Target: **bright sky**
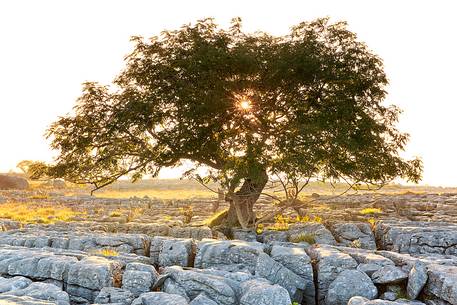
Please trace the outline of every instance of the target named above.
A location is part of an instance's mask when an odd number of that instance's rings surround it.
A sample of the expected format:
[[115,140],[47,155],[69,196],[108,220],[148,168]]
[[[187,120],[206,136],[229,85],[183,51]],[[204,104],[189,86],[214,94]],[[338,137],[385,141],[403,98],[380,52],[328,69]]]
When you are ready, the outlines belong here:
[[[17,162],[26,159],[51,161],[52,153],[43,137],[45,128],[59,116],[70,111],[81,89],[81,83],[90,80],[108,84],[123,66],[123,57],[131,50],[130,35],[154,36],[164,29],[172,29],[204,17],[215,17],[218,23],[225,26],[235,16],[241,16],[247,31],[261,30],[276,34],[285,34],[292,25],[319,17],[330,16],[333,21],[346,20],[353,31],[384,59],[386,72],[390,80],[388,102],[398,104],[404,111],[399,128],[412,134],[406,156],[422,156],[425,167],[423,184],[457,186],[457,167],[455,160],[457,153],[457,103],[455,90],[457,78],[457,28],[454,1],[408,1],[404,0],[354,1],[307,1],[303,0],[259,1],[234,0],[226,1],[207,1],[169,0],[165,1],[63,0],[1,0],[0,5],[0,172],[14,169]],[[170,177],[176,174],[174,170],[164,172],[163,176]]]

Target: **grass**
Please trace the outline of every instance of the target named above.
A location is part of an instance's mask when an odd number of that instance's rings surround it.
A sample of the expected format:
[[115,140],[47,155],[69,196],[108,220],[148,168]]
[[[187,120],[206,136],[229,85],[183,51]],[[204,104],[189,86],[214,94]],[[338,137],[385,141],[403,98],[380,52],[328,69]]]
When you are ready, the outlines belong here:
[[146,196],[153,199],[171,200],[190,199],[198,198],[203,199],[217,197],[217,194],[206,190],[190,190],[186,189],[178,190],[157,190],[153,189],[141,190],[110,190],[102,190],[98,192],[94,192],[96,197],[105,198],[122,198],[139,197],[141,198]]
[[92,254],[105,256],[108,257],[114,256],[118,256],[119,254],[116,250],[107,248],[103,248],[105,249],[100,249],[92,251],[91,252]]
[[224,218],[227,215],[228,211],[228,207],[227,209],[221,210],[221,211],[214,214],[204,222],[204,224],[210,227],[212,227],[217,226],[221,224]]
[[0,218],[7,219],[24,223],[39,223],[50,224],[61,221],[66,222],[77,216],[85,214],[84,212],[79,212],[65,206],[47,203],[35,203],[31,202],[25,203],[5,203],[0,205]]
[[295,243],[306,242],[309,244],[314,244],[316,243],[315,236],[314,234],[306,233],[302,233],[294,235],[293,235],[289,237],[289,242]]
[[118,217],[122,216],[122,213],[119,211],[114,211],[110,213],[109,216],[112,217]]
[[381,214],[382,212],[382,210],[378,208],[366,208],[362,210],[361,209],[360,214],[364,215],[368,215]]

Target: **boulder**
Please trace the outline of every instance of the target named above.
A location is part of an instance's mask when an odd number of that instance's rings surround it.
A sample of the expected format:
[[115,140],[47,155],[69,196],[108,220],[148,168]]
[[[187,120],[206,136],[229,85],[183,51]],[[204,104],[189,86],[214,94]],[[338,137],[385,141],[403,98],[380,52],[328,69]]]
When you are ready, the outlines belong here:
[[328,224],[328,227],[332,233],[338,243],[344,246],[352,247],[356,247],[366,249],[376,249],[376,244],[374,235],[371,229],[370,224],[363,222],[334,222]]
[[376,239],[380,242],[381,249],[403,253],[418,254],[444,254],[457,255],[457,224],[442,222],[429,222],[413,221],[407,222],[401,221],[381,221],[376,225],[375,232]]
[[319,223],[310,222],[308,223],[298,223],[290,225],[288,232],[289,236],[289,240],[298,240],[300,235],[309,235],[314,237],[314,241],[318,244],[336,245],[336,241],[333,235],[323,224]]
[[138,296],[143,293],[149,292],[154,285],[157,280],[159,275],[153,266],[143,264],[139,263],[130,263],[126,265],[126,268],[122,278],[122,288],[129,291],[133,293],[133,295]]
[[257,240],[257,235],[255,231],[250,229],[238,229],[234,228],[233,230],[232,228],[233,239],[238,240],[242,240],[250,242],[256,242]]
[[297,275],[302,279],[303,287],[298,295],[292,298],[300,302],[304,301],[307,305],[315,305],[315,290],[313,274],[313,269],[311,264],[311,260],[303,248],[297,247],[296,245],[292,246],[291,245],[285,246],[273,244],[270,253],[271,258]]
[[419,295],[426,283],[428,278],[427,272],[427,268],[425,264],[419,261],[414,264],[414,265],[412,269],[410,270],[408,278],[407,289],[407,295],[409,299],[416,299]]
[[208,297],[207,297],[205,293],[201,293],[188,304],[191,305],[219,305],[214,301],[212,300]]
[[398,300],[394,301],[382,300],[378,299],[374,300],[370,300],[366,298],[358,296],[356,296],[351,298],[347,304],[348,305],[409,305],[425,305],[424,303],[417,301],[411,301],[403,299]]
[[401,269],[397,267],[393,266],[384,266],[384,267],[373,273],[371,277],[374,283],[377,284],[390,284],[399,283],[407,279],[408,278],[408,274],[406,273]]
[[159,266],[164,267],[177,265],[178,266],[187,267],[192,265],[195,250],[195,245],[193,239],[185,239],[165,237],[161,237],[155,236],[151,241],[150,255],[154,263]]
[[[238,292],[240,288],[240,283],[233,278],[228,277],[228,272],[222,274],[219,270],[215,272],[195,269],[185,270],[177,266],[165,268],[162,276],[164,280],[163,282],[162,291],[169,293],[173,293],[181,295],[188,301],[192,300],[202,293],[220,305],[231,305],[236,304],[238,297]],[[159,278],[159,282],[163,279]]]
[[282,287],[278,285],[271,285],[268,281],[260,279],[255,279],[253,280],[247,281],[241,284],[241,292],[240,305],[289,305],[292,303],[287,290]]
[[0,277],[0,293],[3,293],[19,289],[21,289],[25,288],[31,284],[33,282],[29,279],[24,277],[18,276],[17,276],[10,278],[6,278]]
[[188,305],[187,300],[181,296],[175,294],[171,294],[162,292],[149,292],[141,294],[138,298],[133,301],[132,305],[163,305],[167,304],[180,305]]
[[35,282],[24,288],[10,291],[7,294],[9,295],[30,297],[38,300],[51,301],[58,305],[70,305],[69,295],[65,292],[60,289],[56,286],[51,284]]
[[327,304],[338,305],[346,305],[350,299],[354,296],[360,296],[364,297],[368,299],[374,299],[377,297],[378,291],[376,287],[372,282],[368,275],[360,271],[356,270],[343,270],[337,277],[329,286],[327,295],[326,300]]
[[257,259],[260,254],[264,252],[264,245],[257,242],[251,242],[232,240],[223,241],[206,239],[199,242],[197,246],[198,250],[195,259],[194,266],[201,269],[212,268],[229,271],[247,271],[253,274],[257,263]]
[[120,281],[122,277],[122,273],[121,272],[122,266],[119,262],[100,257],[89,256],[71,265],[68,274],[68,284],[72,284],[94,290],[101,290],[103,287],[120,286]]
[[120,288],[110,287],[104,287],[95,299],[95,303],[102,304],[119,303],[119,305],[129,305],[134,301],[135,297],[132,292]]
[[425,294],[430,298],[434,298],[445,301],[453,305],[457,305],[457,267],[453,266],[449,266],[432,264],[427,266],[428,272],[428,280],[426,285],[424,289]]
[[289,294],[291,299],[295,301],[301,302],[303,298],[303,291],[305,290],[306,284],[304,280],[299,276],[275,260],[265,253],[261,253],[258,258],[256,267],[255,272],[256,276],[259,276],[268,280],[273,284],[277,284],[283,287],[287,290]]
[[22,190],[27,189],[29,188],[29,184],[27,180],[25,178],[7,175],[0,175],[0,190],[7,190],[11,189]]
[[337,278],[339,274],[345,270],[355,269],[358,265],[356,261],[349,255],[329,246],[318,246],[307,249],[308,254],[313,262],[314,268],[316,274],[316,283],[317,299],[319,304],[326,304],[331,305],[326,300],[328,289],[331,283]]
[[207,238],[213,238],[213,234],[211,229],[210,228],[206,226],[198,227],[184,227],[177,226],[170,228],[170,230],[169,235],[176,238],[190,238],[196,240],[201,240]]
[[58,305],[57,302],[53,301],[46,301],[26,296],[17,296],[5,294],[0,294],[0,304],[9,305]]

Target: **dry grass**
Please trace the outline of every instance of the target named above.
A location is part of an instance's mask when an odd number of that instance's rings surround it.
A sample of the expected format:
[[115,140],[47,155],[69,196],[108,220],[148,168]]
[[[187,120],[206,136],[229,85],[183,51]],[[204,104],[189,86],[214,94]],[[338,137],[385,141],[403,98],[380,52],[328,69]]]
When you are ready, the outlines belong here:
[[207,190],[189,190],[185,189],[179,190],[160,190],[148,189],[146,190],[103,190],[99,192],[95,192],[95,197],[106,198],[127,198],[136,196],[141,198],[147,195],[149,198],[156,199],[170,200],[174,199],[178,200],[182,199],[205,198],[213,198],[218,196],[214,193]]
[[85,214],[85,212],[80,212],[64,206],[55,204],[45,203],[36,203],[31,202],[27,203],[6,203],[0,205],[0,218],[13,220],[24,223],[40,223],[49,224],[62,221],[64,222],[69,221],[74,217],[80,215]]
[[116,250],[108,248],[103,248],[105,249],[100,249],[89,252],[95,255],[100,255],[108,257],[114,256],[118,256],[119,254]]
[[362,215],[370,215],[381,214],[382,212],[382,210],[378,208],[366,208],[360,211],[361,216]]

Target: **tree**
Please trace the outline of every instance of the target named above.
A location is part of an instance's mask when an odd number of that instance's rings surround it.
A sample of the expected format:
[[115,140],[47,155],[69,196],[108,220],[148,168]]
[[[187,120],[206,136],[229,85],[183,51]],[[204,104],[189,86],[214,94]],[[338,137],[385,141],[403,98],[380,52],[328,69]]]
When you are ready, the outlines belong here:
[[212,179],[223,183],[230,208],[224,217],[227,225],[253,226],[257,220],[253,208],[271,177],[286,190],[286,200],[279,200],[282,206],[299,206],[298,193],[312,179],[345,181],[352,187],[362,184],[381,186],[400,176],[415,183],[421,179],[422,165],[420,159],[406,160],[399,155],[407,143],[408,135],[395,129],[401,111],[397,107],[384,104],[387,80],[381,59],[373,53],[348,30],[345,22],[331,23],[326,19],[304,22],[292,28],[289,34],[277,37],[264,33],[249,34],[242,32],[240,19],[234,19],[229,29],[220,29],[212,19],[205,19],[173,31],[165,31],[159,36],[146,40],[141,37],[133,37],[134,49],[126,58],[126,66],[110,87],[91,82],[86,84],[72,114],[61,117],[49,127],[47,136],[52,138],[52,148],[60,152],[55,164],[49,167],[48,174],[78,183],[91,183],[98,189],[126,175],[139,180],[144,174],[157,175],[161,168],[177,166],[184,160],[191,160],[196,168],[203,166],[210,169],[207,177],[199,178],[202,183]]
[[45,162],[39,161],[26,160],[22,160],[15,166],[18,168],[24,173],[26,177],[32,180],[46,179],[50,178],[44,173],[48,170],[48,167]]

